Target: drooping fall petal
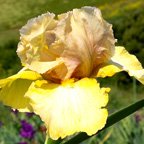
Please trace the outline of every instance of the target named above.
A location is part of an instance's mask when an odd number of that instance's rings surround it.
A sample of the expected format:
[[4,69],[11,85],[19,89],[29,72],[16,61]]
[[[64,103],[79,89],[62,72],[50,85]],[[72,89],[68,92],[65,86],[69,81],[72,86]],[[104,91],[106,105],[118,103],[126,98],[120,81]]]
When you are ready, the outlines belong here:
[[74,81],[73,79],[68,80],[62,83],[61,85],[49,82],[44,80],[42,81],[37,81],[33,83],[30,87],[28,93],[27,91],[26,96],[30,99],[30,103],[33,108],[34,112],[39,115],[40,115],[41,119],[45,122],[47,128],[47,132],[49,136],[53,139],[63,138],[69,135],[71,135],[77,132],[85,132],[89,135],[96,133],[96,132],[104,127],[108,114],[107,109],[104,108],[106,105],[108,101],[108,93],[110,89],[108,88],[100,88],[99,85],[95,79],[92,79],[84,78],[80,80],[75,82]]
[[115,52],[113,56],[111,57],[111,61],[107,64],[101,67],[98,72],[97,75],[97,77],[102,77],[111,76],[118,72],[123,71],[127,71],[130,76],[133,76],[142,83],[144,84],[144,70],[141,64],[136,57],[136,56],[133,55],[128,53],[124,47],[118,46],[119,47],[115,47]]
[[31,106],[30,106],[28,98],[27,98],[24,96],[28,89],[31,84],[34,80],[41,79],[41,76],[38,74],[34,72],[30,71],[22,71],[17,74],[12,76],[5,79],[0,80],[0,102],[8,106],[10,106],[15,109],[19,109],[19,111],[23,111],[27,112],[31,111]]

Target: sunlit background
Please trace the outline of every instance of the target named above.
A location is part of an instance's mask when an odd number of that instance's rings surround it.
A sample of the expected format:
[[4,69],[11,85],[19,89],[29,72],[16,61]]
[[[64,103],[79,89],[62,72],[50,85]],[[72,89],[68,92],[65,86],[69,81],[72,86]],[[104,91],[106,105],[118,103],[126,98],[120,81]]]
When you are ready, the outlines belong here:
[[[20,61],[16,54],[17,45],[19,40],[19,30],[29,19],[37,16],[48,11],[52,12],[56,14],[62,13],[73,9],[74,8],[79,8],[83,6],[95,6],[101,9],[103,16],[109,23],[113,24],[113,28],[115,37],[118,40],[116,45],[122,45],[131,53],[135,54],[143,65],[144,67],[144,0],[36,0],[0,0],[0,78],[4,78],[11,75],[17,73],[21,68]],[[43,144],[45,137],[45,128],[43,124],[40,120],[38,116],[29,113],[23,114],[13,110],[0,104],[0,144]],[[103,132],[83,143],[84,144],[144,144],[144,110],[140,110],[131,116],[125,119],[112,127],[107,129]],[[118,110],[144,97],[144,86],[134,79],[129,77],[125,72],[117,74],[112,78],[108,78],[105,80],[99,79],[102,85],[107,86],[112,88],[110,95],[108,107],[110,113]]]

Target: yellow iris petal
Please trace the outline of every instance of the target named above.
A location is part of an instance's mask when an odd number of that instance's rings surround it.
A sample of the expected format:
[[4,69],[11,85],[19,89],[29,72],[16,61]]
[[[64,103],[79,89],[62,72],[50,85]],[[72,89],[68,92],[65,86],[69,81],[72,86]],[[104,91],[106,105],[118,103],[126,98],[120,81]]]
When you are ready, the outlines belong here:
[[28,92],[26,94],[27,97],[30,98],[30,102],[33,109],[36,114],[40,115],[41,119],[45,122],[47,128],[47,132],[50,137],[55,140],[59,138],[59,137],[63,138],[69,135],[71,135],[77,132],[85,132],[89,135],[91,135],[95,133],[99,130],[103,128],[106,122],[108,114],[107,109],[101,107],[107,106],[106,105],[108,101],[108,93],[110,89],[108,88],[102,88],[100,89],[99,85],[95,79],[92,79],[84,78],[80,80],[76,82],[75,83],[73,79],[68,80],[64,82],[60,85],[59,84],[49,83],[45,80],[39,81],[34,82],[30,87]]
[[128,51],[125,51],[127,50],[123,47],[117,46],[119,47],[115,47],[115,52],[113,56],[112,58],[111,56],[111,60],[116,63],[116,64],[121,66],[124,70],[129,70],[127,71],[132,70],[138,70],[142,69],[141,63],[140,63],[136,57],[136,56],[133,55],[128,53]]
[[115,52],[113,56],[111,57],[111,61],[110,63],[106,65],[101,67],[98,72],[97,75],[97,77],[102,77],[111,76],[118,72],[123,71],[127,71],[131,77],[132,76],[133,76],[142,83],[144,84],[144,69],[143,69],[141,64],[136,57],[136,56],[133,55],[128,53],[124,47],[117,46],[119,47],[115,47]]
[[28,98],[24,97],[24,96],[32,82],[34,81],[32,80],[40,79],[41,77],[40,75],[34,72],[30,71],[22,71],[17,74],[12,76],[5,79],[0,80],[0,89],[1,87],[0,94],[0,102],[4,103],[4,104],[12,107],[21,111],[23,111],[27,112],[31,110],[31,107],[30,107]]
[[[98,70],[98,74],[97,72],[96,77],[102,77],[103,78],[108,76],[112,76],[116,73],[121,71],[122,70],[118,67],[112,64],[108,64],[103,66]],[[94,74],[93,73],[93,75],[94,75]]]

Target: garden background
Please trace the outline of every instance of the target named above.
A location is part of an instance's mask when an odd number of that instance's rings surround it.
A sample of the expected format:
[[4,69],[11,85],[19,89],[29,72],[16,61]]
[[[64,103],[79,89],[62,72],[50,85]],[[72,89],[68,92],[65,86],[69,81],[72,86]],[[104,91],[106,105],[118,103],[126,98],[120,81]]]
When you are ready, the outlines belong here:
[[[19,71],[21,67],[20,61],[16,54],[17,45],[19,40],[19,30],[29,19],[37,16],[48,11],[52,12],[56,14],[62,13],[73,9],[74,8],[79,8],[83,6],[95,6],[101,9],[103,16],[109,23],[113,24],[113,28],[115,37],[118,41],[115,45],[121,45],[125,47],[129,52],[135,54],[144,67],[144,0],[36,0],[0,0],[0,78],[4,78],[13,74]],[[37,116],[33,114],[22,114],[12,110],[11,109],[0,104],[0,144],[43,144],[45,137],[45,128],[43,124]],[[103,132],[83,143],[84,144],[144,144],[144,110],[140,110],[131,116],[125,119],[111,127],[107,129]],[[110,86],[112,90],[109,97],[109,103],[108,105],[109,113],[116,111],[144,97],[144,86],[134,79],[129,77],[126,72],[124,72],[117,74],[112,78],[107,78],[104,80],[99,79],[104,86]]]

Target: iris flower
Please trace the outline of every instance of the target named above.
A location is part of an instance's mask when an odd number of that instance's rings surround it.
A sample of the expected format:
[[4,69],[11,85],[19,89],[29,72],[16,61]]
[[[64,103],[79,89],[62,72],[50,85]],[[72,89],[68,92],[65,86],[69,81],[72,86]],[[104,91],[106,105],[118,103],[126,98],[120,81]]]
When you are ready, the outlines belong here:
[[20,29],[20,41],[18,45],[17,53],[23,66],[22,70],[16,74],[5,79],[0,80],[0,101],[9,106],[22,112],[33,112],[40,116],[47,128],[47,135],[54,140],[68,136],[78,132],[85,132],[89,135],[92,135],[105,126],[108,116],[108,112],[106,107],[108,100],[108,94],[111,88],[101,88],[97,80],[98,77],[105,78],[103,77],[112,76],[116,73],[122,71],[126,71],[130,76],[134,76],[139,81],[144,84],[144,70],[141,64],[134,55],[129,54],[124,47],[119,46],[115,46],[116,39],[115,39],[113,34],[112,25],[104,20],[99,9],[94,7],[83,7],[80,9],[74,9],[66,13],[61,14],[56,17],[53,13],[47,13],[32,19],[24,26]]

